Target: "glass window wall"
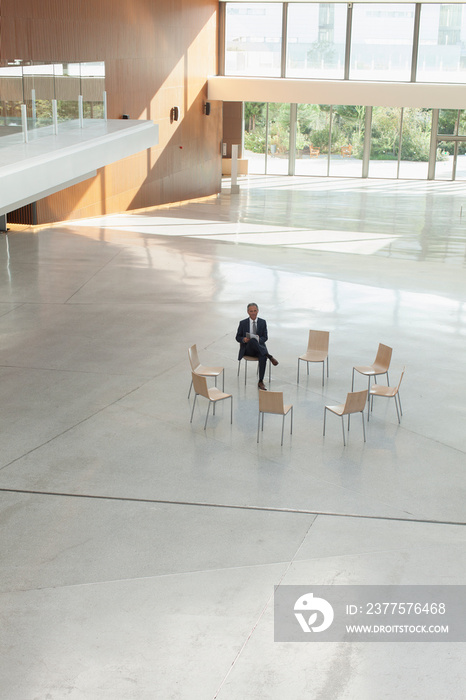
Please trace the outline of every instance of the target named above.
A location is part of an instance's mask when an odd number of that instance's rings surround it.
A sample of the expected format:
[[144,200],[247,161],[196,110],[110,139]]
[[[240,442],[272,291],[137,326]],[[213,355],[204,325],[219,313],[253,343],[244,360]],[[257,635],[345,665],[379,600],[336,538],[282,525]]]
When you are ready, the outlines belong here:
[[303,175],[324,176],[328,175],[328,159],[330,138],[331,108],[327,105],[320,105],[300,104],[297,108],[297,118],[295,168],[296,175]]
[[422,4],[420,22],[418,61],[416,81],[423,82],[462,83],[466,81],[466,6],[461,4]]
[[[363,167],[367,108],[363,106],[299,104],[294,111],[289,103],[244,103],[244,146],[243,157],[249,161],[249,173],[284,175],[292,172],[300,176],[362,177]],[[377,178],[428,179],[433,110],[425,108],[410,108],[372,107],[369,170],[369,177]],[[438,124],[435,179],[445,180],[466,179],[466,134],[455,134],[455,130],[461,132],[466,123],[466,110],[440,110]],[[295,148],[290,151],[291,136],[295,127]],[[295,113],[296,125],[290,122]]]
[[329,175],[343,177],[362,177],[362,162],[364,147],[365,119],[365,106],[337,105],[332,108],[331,154]]
[[359,80],[409,81],[411,77],[411,66],[415,8],[415,4],[382,4],[361,3],[353,5],[350,74],[350,79]]
[[225,75],[259,76],[280,77],[281,73],[282,15],[282,3],[228,3],[226,8],[225,29]]
[[252,174],[265,174],[266,170],[266,157],[268,133],[267,124],[267,117],[268,107],[266,103],[254,102],[244,102],[244,109],[243,157],[248,160],[248,171]]
[[266,170],[267,174],[273,174],[288,175],[288,169],[290,150],[290,104],[281,103],[275,104],[271,102],[268,106],[268,142]]
[[435,172],[435,180],[452,180],[454,176],[453,169],[455,158],[454,156],[455,152],[455,141],[438,141],[437,146],[437,152]]
[[289,3],[288,8],[287,33],[287,64],[286,73],[287,77],[306,78],[343,79],[345,66],[345,55],[347,8],[346,4],[324,3]]
[[421,108],[403,108],[401,148],[399,170],[398,177],[408,179],[427,179],[430,150],[432,115],[432,110]]
[[370,159],[369,170],[369,176],[377,178],[396,178],[398,171],[398,157],[400,141],[401,108],[385,107],[373,107],[372,114]]

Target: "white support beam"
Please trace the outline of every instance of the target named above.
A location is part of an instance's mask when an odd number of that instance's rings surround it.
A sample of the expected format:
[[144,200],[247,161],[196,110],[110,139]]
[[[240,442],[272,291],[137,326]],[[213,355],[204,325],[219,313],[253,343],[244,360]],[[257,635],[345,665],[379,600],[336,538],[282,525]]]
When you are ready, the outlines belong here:
[[464,85],[454,84],[399,83],[383,82],[334,81],[300,79],[212,76],[208,78],[208,100],[312,104],[349,105],[398,107],[466,109],[466,90]]

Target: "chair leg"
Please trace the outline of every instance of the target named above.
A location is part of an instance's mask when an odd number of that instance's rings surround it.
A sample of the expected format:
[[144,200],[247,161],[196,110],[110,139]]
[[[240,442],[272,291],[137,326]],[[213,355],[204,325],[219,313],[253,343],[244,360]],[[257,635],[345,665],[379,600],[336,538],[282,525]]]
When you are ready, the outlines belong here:
[[325,359],[322,363],[322,386],[324,386],[324,379],[325,363]]
[[191,416],[190,423],[192,423],[193,416],[194,412],[194,409],[196,404],[197,394],[195,394]]
[[224,368],[222,371],[222,390],[224,393]]
[[211,401],[209,399],[207,414],[206,413],[206,418],[204,428],[205,431],[209,414]]
[[400,415],[398,407],[397,396],[396,394],[394,398],[395,399],[395,403],[397,414],[398,419],[398,423],[400,423]]
[[326,413],[327,409],[325,406],[324,410],[324,414],[323,429],[323,436],[325,436],[326,418]]
[[291,419],[290,434],[292,434],[293,422],[293,405],[291,408]]
[[297,372],[297,382],[299,385],[299,375],[300,363],[299,365],[300,361],[298,357]]
[[245,362],[245,386],[247,382],[247,367],[248,363],[245,359],[244,364]]
[[284,427],[285,417],[285,415],[283,415],[282,420],[282,431],[281,442],[281,446],[283,446]]
[[259,410],[258,421],[257,438],[257,443],[259,443],[259,437],[260,425],[261,413]]
[[355,371],[353,367],[352,374],[352,389],[350,390],[354,391],[354,373]]
[[240,373],[241,360],[239,360],[238,365],[238,369],[237,374],[238,378]]
[[398,397],[398,401],[401,415],[403,415],[401,403],[401,400],[399,390],[398,393],[395,395]]
[[230,396],[231,402],[231,424],[232,424],[233,408],[233,396]]
[[326,360],[327,364],[327,379],[329,376],[329,364],[328,355]]
[[364,417],[364,413],[362,410],[361,413],[363,429],[364,442],[366,442],[365,426]]
[[190,398],[191,390],[192,390],[193,384],[192,379],[191,382],[188,394],[188,399]]
[[346,446],[345,435],[344,425],[344,421],[343,416],[341,416],[341,420],[342,430],[344,446]]

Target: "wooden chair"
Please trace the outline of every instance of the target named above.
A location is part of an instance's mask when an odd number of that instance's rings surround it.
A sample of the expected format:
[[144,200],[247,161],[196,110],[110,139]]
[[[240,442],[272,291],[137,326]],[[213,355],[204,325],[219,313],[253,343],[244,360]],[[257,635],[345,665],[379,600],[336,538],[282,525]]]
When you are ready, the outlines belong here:
[[[247,366],[248,362],[254,362],[258,363],[258,357],[252,356],[244,355],[238,363],[238,369],[237,376],[241,375],[240,374],[241,362],[243,359],[245,362],[245,386],[247,382]],[[268,365],[269,367],[269,384],[271,381],[271,367],[272,363],[269,361]],[[259,371],[259,367],[257,364],[257,372]]]
[[258,419],[257,442],[259,442],[259,433],[261,418],[262,414],[262,431],[264,424],[264,414],[267,413],[282,415],[282,426],[281,445],[283,445],[284,425],[285,417],[291,410],[291,417],[290,434],[292,434],[293,418],[293,405],[284,405],[283,398],[283,392],[259,391],[259,414]]
[[[222,391],[224,391],[224,367],[214,367],[204,366],[200,363],[197,350],[197,346],[194,344],[187,350],[192,372],[205,377],[215,377],[215,387],[217,384],[217,377],[221,374],[223,375],[222,386]],[[188,395],[189,399],[193,384],[191,383]]]
[[213,413],[215,416],[215,402],[230,398],[231,400],[231,424],[232,422],[232,395],[230,394],[224,393],[215,387],[211,388],[207,388],[207,382],[206,377],[197,374],[193,372],[192,375],[192,383],[195,391],[195,395],[190,422],[192,422],[197,396],[200,395],[208,399],[209,402],[205,422],[204,429],[205,431],[211,404],[214,404]]
[[310,153],[310,157],[318,157],[320,154],[320,148],[314,147],[313,147],[311,143],[309,149]]
[[344,446],[346,446],[344,424],[344,420],[343,416],[348,415],[348,432],[350,427],[350,415],[356,413],[361,413],[364,442],[366,442],[364,415],[364,410],[367,399],[368,390],[364,390],[357,392],[348,392],[345,403],[333,406],[325,406],[324,412],[323,434],[325,437],[326,417],[326,411],[328,410],[341,417],[343,438]]
[[341,150],[341,156],[344,157],[351,157],[352,153],[352,146],[350,143],[349,145],[341,147],[340,152]]
[[[405,371],[404,367],[398,383],[396,387],[385,386],[377,384],[372,385],[369,395],[370,405],[370,411],[372,411],[374,396],[381,396],[395,399],[395,403],[398,419],[398,423],[400,423],[400,413],[402,416],[402,410],[399,390]],[[368,411],[368,421],[369,419],[369,409]]]
[[368,377],[368,395],[370,390],[370,383],[372,376],[377,383],[376,377],[380,375],[386,374],[387,378],[387,385],[389,385],[389,379],[388,370],[390,365],[392,353],[392,348],[382,344],[379,344],[376,358],[372,366],[354,366],[352,374],[352,392],[354,389],[354,376],[355,371],[363,375]]
[[299,384],[299,375],[300,361],[306,361],[307,373],[309,376],[309,363],[322,363],[322,387],[324,384],[324,375],[325,361],[327,361],[327,377],[329,376],[328,363],[329,333],[328,331],[322,331],[310,330],[309,332],[308,345],[306,353],[298,357],[297,382]]

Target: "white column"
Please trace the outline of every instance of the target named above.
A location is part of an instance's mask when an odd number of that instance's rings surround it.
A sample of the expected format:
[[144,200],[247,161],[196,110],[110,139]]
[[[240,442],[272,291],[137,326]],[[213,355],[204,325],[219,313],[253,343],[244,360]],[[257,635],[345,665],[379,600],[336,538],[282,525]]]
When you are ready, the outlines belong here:
[[27,109],[25,104],[21,104],[21,117],[22,123],[23,139],[25,143],[28,143],[28,137],[27,116]]

